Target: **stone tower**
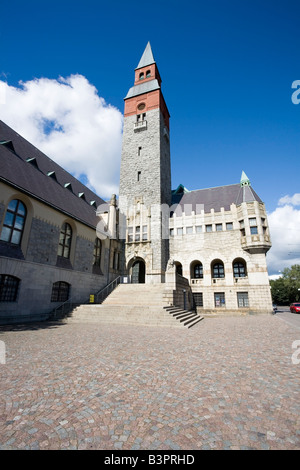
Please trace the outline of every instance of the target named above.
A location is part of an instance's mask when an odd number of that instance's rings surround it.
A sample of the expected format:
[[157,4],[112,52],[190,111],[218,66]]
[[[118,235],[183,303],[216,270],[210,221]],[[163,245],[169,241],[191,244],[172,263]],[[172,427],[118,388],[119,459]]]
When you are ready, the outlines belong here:
[[149,41],[135,71],[135,78],[134,85],[129,91],[125,99],[123,139],[120,180],[119,206],[121,215],[126,223],[126,228],[123,232],[125,244],[126,269],[133,282],[164,282],[164,278],[169,255],[168,224],[169,214],[167,209],[171,203],[171,181],[170,158],[169,125],[169,113],[161,89],[161,80]]

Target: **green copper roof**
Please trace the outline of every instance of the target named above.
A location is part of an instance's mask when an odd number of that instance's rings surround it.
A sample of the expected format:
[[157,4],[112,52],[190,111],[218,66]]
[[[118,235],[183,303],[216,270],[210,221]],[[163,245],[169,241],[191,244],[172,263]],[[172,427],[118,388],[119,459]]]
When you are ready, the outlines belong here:
[[240,183],[241,186],[250,185],[250,181],[248,177],[247,176],[243,170],[242,173]]

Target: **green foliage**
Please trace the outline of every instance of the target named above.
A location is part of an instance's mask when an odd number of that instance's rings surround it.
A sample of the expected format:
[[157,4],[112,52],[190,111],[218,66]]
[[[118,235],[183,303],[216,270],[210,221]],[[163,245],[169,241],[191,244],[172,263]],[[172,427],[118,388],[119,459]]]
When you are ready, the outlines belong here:
[[270,281],[272,297],[273,303],[280,305],[288,305],[294,302],[300,301],[300,283],[300,265],[294,265],[289,268],[285,268],[282,273],[282,277],[276,280],[272,280]]

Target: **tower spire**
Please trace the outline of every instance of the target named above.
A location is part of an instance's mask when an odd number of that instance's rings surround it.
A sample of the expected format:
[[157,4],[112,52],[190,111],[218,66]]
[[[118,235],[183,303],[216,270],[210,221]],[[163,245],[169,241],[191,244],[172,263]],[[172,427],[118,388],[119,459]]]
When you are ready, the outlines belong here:
[[137,67],[137,69],[148,66],[149,65],[154,64],[155,62],[152,51],[151,46],[149,40],[148,42],[145,49],[143,54]]
[[250,186],[250,181],[248,177],[247,176],[243,170],[242,173],[240,183],[241,186]]

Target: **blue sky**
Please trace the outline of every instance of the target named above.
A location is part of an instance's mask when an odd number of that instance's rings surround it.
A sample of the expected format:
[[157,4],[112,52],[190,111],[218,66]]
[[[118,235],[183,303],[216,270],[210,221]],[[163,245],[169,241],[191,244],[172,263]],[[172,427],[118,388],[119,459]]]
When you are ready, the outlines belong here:
[[0,65],[0,79],[12,87],[20,87],[19,83],[44,78],[52,80],[78,74],[83,76],[96,89],[99,96],[122,113],[124,106],[123,100],[134,79],[134,70],[149,40],[162,78],[162,89],[171,115],[170,128],[173,189],[182,182],[189,190],[238,183],[243,169],[247,173],[255,190],[264,201],[269,212],[275,211],[281,198],[299,193],[300,147],[300,105],[292,104],[292,83],[300,78],[300,27],[300,0],[216,0],[202,1],[154,0],[150,2],[96,1],[75,2],[66,0],[38,1],[0,0],[2,21],[0,27],[1,60]]

